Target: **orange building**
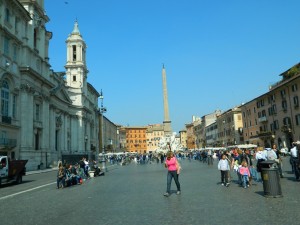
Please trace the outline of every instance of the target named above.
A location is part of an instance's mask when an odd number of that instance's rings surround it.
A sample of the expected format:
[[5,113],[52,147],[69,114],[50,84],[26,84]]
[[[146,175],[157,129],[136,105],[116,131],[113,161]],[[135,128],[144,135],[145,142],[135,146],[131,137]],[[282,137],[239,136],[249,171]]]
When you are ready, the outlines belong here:
[[126,133],[126,148],[128,152],[133,152],[142,153],[146,152],[147,148],[146,134],[147,128],[148,127],[125,127]]

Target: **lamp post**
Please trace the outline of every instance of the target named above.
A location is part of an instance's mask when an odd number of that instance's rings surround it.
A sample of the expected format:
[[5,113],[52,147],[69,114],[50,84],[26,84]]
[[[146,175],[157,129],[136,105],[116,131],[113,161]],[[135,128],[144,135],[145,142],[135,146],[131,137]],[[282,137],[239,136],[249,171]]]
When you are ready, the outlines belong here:
[[102,170],[106,172],[107,172],[105,156],[105,151],[104,144],[103,139],[104,141],[104,123],[103,125],[104,120],[103,113],[105,113],[107,111],[105,107],[103,107],[103,100],[104,98],[103,93],[101,88],[100,96],[99,97],[101,101],[100,114],[101,112],[101,140],[102,156]]

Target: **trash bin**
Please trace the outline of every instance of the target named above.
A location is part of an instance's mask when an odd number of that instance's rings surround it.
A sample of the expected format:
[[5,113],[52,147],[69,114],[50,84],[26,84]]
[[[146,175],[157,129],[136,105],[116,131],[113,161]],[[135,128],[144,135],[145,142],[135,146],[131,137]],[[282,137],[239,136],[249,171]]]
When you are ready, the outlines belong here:
[[275,161],[271,160],[267,161],[261,162],[261,175],[263,182],[264,196],[267,197],[282,197],[282,192],[281,188],[279,171],[277,165]]

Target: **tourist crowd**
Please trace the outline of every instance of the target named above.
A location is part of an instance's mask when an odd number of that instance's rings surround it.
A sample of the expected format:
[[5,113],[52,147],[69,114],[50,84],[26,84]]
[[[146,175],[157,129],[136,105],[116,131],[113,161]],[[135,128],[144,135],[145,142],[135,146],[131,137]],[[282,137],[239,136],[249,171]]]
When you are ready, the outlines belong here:
[[[236,148],[231,150],[219,151],[217,154],[218,159],[219,157],[218,168],[221,174],[221,184],[228,187],[230,183],[232,174],[231,172],[233,171],[237,178],[237,182],[241,187],[247,188],[251,186],[253,181],[260,182],[262,181],[261,175],[260,175],[263,168],[277,168],[279,176],[283,179],[284,175],[282,169],[282,157],[285,154],[282,154],[275,144],[270,148],[258,148],[254,151],[250,151],[249,149],[238,149]],[[297,142],[295,142],[289,153],[290,159],[291,169],[297,181],[300,181],[299,164],[299,158],[300,144]]]
[[99,176],[104,175],[104,172],[98,167],[97,162],[93,160],[89,162],[86,158],[82,158],[79,162],[73,165],[69,163],[64,163],[60,162],[58,163],[57,182],[57,189],[67,187],[74,185],[82,184],[85,180],[90,178],[92,173],[93,176]]

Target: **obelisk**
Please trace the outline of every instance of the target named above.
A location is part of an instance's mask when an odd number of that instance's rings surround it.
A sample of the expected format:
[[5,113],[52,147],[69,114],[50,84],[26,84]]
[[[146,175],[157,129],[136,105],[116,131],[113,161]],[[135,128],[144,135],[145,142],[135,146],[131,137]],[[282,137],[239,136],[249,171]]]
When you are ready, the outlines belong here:
[[168,96],[167,89],[166,72],[164,65],[163,64],[162,72],[163,90],[163,95],[164,113],[164,119],[163,124],[165,136],[171,136],[172,134],[171,122],[169,116]]

